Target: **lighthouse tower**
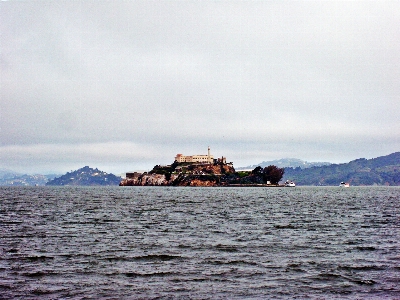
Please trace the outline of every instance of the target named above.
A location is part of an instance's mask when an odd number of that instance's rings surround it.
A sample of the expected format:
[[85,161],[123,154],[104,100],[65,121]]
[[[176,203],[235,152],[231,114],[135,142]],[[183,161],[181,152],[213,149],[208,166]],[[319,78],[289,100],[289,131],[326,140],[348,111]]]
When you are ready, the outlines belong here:
[[210,152],[210,148],[208,145],[208,163],[212,163],[211,158]]

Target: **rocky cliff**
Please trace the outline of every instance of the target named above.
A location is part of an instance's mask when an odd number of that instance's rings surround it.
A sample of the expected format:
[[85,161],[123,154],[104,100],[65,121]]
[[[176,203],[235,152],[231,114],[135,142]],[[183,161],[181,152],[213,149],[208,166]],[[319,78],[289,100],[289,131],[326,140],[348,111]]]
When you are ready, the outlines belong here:
[[128,178],[122,180],[119,185],[122,186],[166,186],[171,185],[172,181],[179,175],[172,175],[170,180],[167,180],[166,175],[162,174],[151,174],[145,173],[143,174],[139,174],[136,176]]

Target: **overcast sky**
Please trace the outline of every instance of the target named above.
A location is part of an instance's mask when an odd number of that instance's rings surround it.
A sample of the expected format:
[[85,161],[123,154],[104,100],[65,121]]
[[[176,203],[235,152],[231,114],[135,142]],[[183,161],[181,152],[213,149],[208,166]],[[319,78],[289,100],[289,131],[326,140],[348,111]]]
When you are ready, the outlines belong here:
[[88,165],[113,173],[150,169],[156,164],[171,164],[176,154],[206,154],[208,145],[215,157],[225,156],[237,167],[258,163],[262,161],[290,157],[311,161],[346,162],[361,157],[372,158],[400,151],[400,1],[158,1],[0,1],[0,167],[28,173],[62,173]]

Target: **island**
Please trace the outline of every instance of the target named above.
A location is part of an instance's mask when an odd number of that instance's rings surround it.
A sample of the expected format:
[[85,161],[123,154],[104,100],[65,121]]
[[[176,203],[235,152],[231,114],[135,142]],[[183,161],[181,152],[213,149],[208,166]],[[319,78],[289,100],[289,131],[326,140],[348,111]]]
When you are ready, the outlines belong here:
[[226,157],[215,158],[210,152],[210,147],[208,147],[208,154],[185,156],[181,154],[176,155],[173,163],[169,165],[155,165],[151,171],[140,173],[138,172],[126,173],[126,178],[120,182],[119,186],[181,186],[204,187],[231,186],[280,186],[279,183],[285,170],[272,165],[264,168],[258,167],[250,171],[236,171],[232,162],[227,162]]
[[67,172],[66,174],[51,180],[46,183],[46,186],[114,186],[118,186],[119,182],[121,182],[122,178],[113,174],[102,171],[96,168],[94,169],[86,166],[75,171]]

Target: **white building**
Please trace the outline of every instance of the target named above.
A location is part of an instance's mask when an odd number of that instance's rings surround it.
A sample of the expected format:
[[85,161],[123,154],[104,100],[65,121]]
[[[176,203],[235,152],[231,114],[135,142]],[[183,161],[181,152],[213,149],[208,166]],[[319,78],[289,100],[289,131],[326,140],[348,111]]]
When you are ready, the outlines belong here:
[[181,154],[177,154],[175,157],[175,160],[180,163],[184,162],[195,163],[212,163],[214,160],[213,156],[210,153],[210,147],[208,147],[208,154],[206,155],[197,155],[185,156]]

